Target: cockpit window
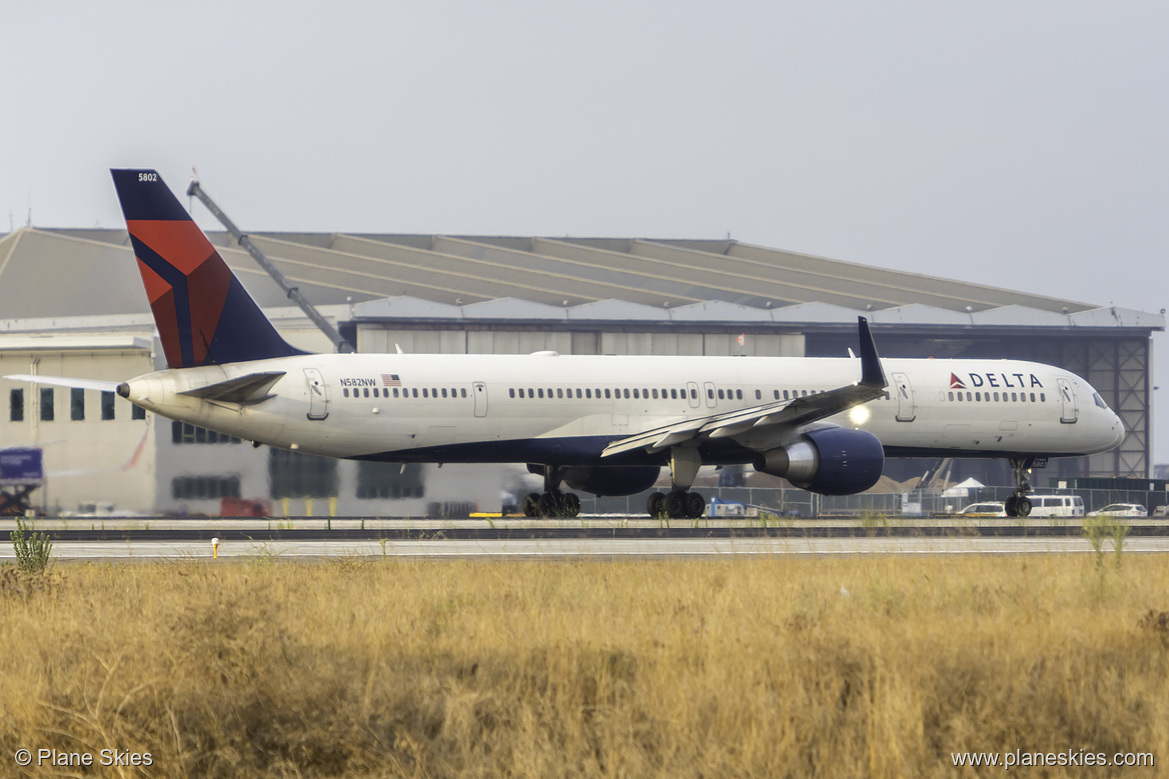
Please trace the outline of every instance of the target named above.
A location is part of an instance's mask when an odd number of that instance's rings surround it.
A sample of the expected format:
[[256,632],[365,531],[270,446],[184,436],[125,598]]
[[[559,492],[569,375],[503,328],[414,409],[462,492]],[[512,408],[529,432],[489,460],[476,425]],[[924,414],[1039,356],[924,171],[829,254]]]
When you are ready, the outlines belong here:
[[1093,394],[1093,399],[1096,406],[1102,409],[1107,409],[1108,407],[1098,392]]

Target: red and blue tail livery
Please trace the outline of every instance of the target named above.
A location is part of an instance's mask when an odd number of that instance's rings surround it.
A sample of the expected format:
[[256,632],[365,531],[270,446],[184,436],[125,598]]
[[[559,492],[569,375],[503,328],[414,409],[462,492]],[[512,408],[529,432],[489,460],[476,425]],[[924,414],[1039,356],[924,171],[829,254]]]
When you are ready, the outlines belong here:
[[155,170],[115,169],[111,172],[169,368],[184,368],[240,362],[302,354],[281,337]]

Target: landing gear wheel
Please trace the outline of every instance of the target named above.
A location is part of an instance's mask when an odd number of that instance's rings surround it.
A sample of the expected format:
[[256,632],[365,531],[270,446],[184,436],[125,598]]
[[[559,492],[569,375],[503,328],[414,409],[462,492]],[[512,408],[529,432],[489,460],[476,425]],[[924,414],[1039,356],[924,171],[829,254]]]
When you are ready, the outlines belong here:
[[580,514],[581,504],[580,498],[574,493],[569,492],[562,495],[561,503],[562,513],[564,517],[575,517]]
[[554,518],[560,516],[561,500],[561,495],[557,492],[548,491],[540,495],[538,504],[540,516],[547,518]]
[[683,490],[673,490],[665,496],[664,506],[666,514],[669,518],[674,519],[685,518],[687,514],[687,493]]
[[1004,501],[1005,514],[1009,517],[1028,517],[1033,506],[1026,496],[1032,489],[1030,481],[1031,469],[1036,457],[1018,455],[1010,457],[1009,462],[1014,474],[1016,482],[1016,488],[1014,493]]
[[706,503],[705,499],[701,494],[694,492],[690,492],[686,494],[687,518],[697,519],[702,516],[706,509]]
[[654,492],[649,497],[647,501],[647,511],[651,518],[656,519],[661,517],[665,512],[664,503],[665,505],[666,495],[660,492]]
[[540,495],[537,493],[530,493],[523,498],[522,507],[522,511],[525,517],[534,518],[540,515],[540,505],[539,507]]

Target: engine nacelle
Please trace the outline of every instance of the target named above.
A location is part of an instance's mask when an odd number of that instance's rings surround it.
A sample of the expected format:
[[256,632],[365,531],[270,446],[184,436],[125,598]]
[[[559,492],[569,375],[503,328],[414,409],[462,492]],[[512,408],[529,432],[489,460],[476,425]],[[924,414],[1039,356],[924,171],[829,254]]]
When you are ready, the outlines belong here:
[[785,478],[797,487],[823,495],[845,495],[858,493],[870,488],[879,480],[883,470],[884,456],[883,447],[877,437],[865,431],[840,428],[826,428],[805,433],[796,443],[763,453],[755,460],[754,467],[758,471]]
[[651,488],[658,479],[660,468],[656,466],[618,467],[569,466],[562,469],[563,481],[572,489],[600,496],[623,496],[636,494]]

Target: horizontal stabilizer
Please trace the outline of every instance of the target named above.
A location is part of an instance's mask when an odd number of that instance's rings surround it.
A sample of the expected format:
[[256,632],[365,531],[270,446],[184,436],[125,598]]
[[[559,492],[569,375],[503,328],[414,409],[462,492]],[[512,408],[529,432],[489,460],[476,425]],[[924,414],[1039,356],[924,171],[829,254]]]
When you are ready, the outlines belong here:
[[269,390],[286,372],[280,371],[254,373],[197,388],[184,391],[179,394],[210,400],[242,404],[253,404],[261,402],[270,397]]
[[88,379],[25,374],[4,375],[4,379],[15,381],[25,381],[33,383],[67,387],[105,392],[117,392],[118,382],[105,381]]

